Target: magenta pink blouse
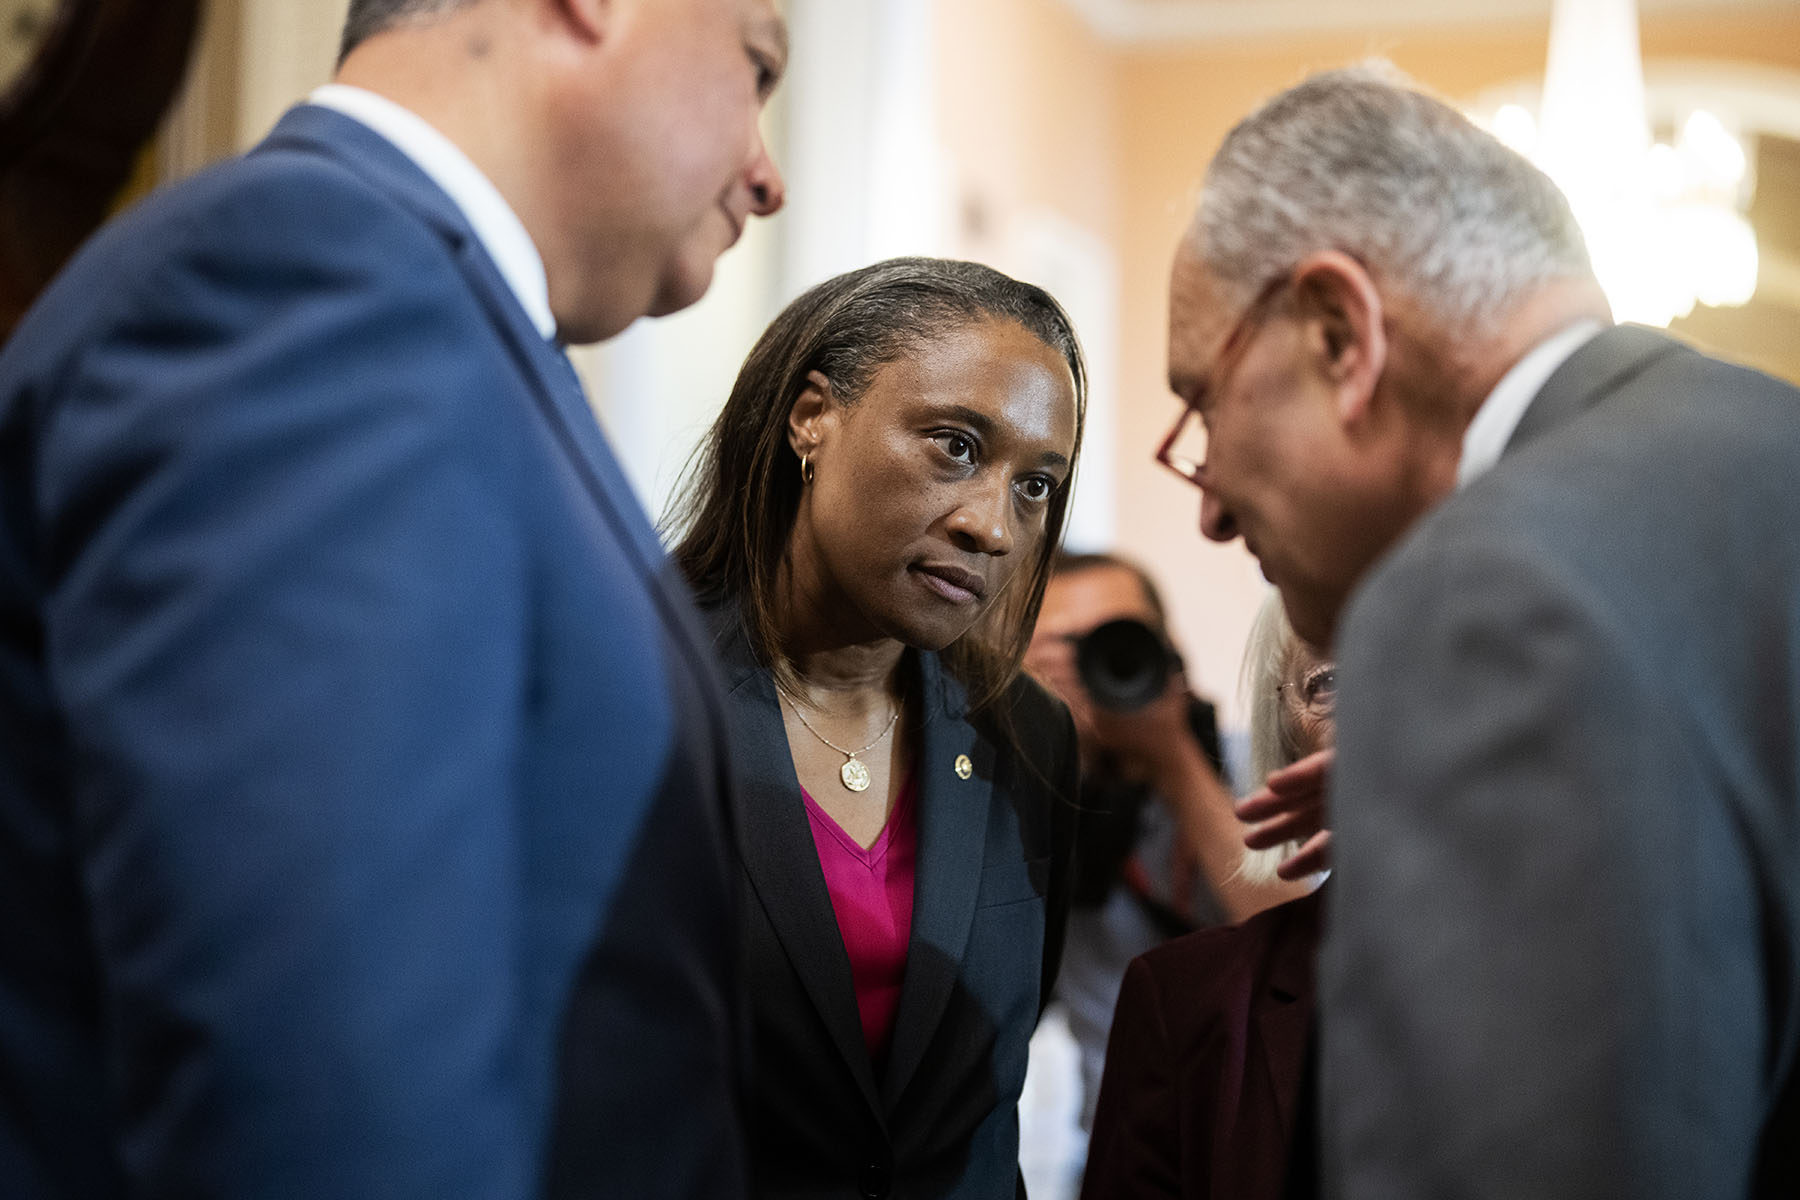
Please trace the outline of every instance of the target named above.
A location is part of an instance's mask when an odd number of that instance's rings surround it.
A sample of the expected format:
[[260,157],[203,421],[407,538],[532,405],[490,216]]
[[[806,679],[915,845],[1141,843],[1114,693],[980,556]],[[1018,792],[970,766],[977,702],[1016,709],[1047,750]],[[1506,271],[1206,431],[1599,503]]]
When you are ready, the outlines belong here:
[[914,781],[909,777],[902,787],[887,824],[873,844],[865,850],[832,819],[803,788],[802,793],[820,862],[848,957],[866,1045],[877,1068],[883,1065],[894,1025],[906,964],[914,895],[917,851],[917,827],[914,811]]

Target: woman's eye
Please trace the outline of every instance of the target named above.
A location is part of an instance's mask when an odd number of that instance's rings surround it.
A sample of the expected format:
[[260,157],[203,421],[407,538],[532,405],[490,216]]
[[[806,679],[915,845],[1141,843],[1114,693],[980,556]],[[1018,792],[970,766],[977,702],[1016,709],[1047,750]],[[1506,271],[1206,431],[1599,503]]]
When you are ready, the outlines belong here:
[[1334,698],[1337,685],[1337,674],[1335,668],[1322,668],[1308,675],[1303,683],[1303,690],[1307,703],[1312,704],[1327,702]]
[[1018,486],[1023,497],[1030,502],[1038,503],[1047,500],[1055,490],[1055,486],[1051,480],[1043,476],[1027,476],[1019,481]]
[[935,440],[947,456],[955,462],[968,464],[974,461],[976,448],[975,441],[966,435],[952,431],[946,431],[935,435]]

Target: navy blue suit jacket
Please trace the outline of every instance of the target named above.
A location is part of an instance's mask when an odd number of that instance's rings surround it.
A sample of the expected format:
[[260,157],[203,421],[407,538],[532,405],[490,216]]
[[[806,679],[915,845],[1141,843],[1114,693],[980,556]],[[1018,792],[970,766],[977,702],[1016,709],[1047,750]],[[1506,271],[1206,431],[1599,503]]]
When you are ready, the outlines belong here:
[[741,1041],[731,930],[723,715],[705,640],[558,349],[541,340],[452,202],[386,141],[340,114],[301,106],[253,153],[156,197],[97,237],[43,298],[0,356],[0,920],[0,1178],[9,1197],[734,1195],[744,1186],[735,1072]]
[[714,614],[726,677],[738,786],[734,794],[741,853],[739,922],[754,1034],[748,1123],[754,1192],[758,1197],[883,1196],[985,1199],[1012,1195],[1019,1177],[1017,1108],[1031,1035],[1056,973],[1066,921],[1078,768],[1073,724],[1065,708],[1027,678],[1020,677],[999,704],[1011,713],[1017,747],[990,714],[971,714],[966,693],[933,653],[915,653],[912,692],[920,706],[916,766],[919,841],[908,959],[887,1063],[878,1071],[865,1045],[849,963],[807,819],[770,673],[758,665],[728,608]]

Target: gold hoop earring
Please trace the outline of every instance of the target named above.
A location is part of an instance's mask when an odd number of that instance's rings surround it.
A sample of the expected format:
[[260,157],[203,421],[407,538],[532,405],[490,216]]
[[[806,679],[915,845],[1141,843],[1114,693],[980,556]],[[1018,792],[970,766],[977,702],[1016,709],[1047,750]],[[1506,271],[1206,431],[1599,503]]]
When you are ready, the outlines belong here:
[[811,483],[814,476],[814,469],[810,461],[810,455],[802,455],[800,461],[800,473],[803,487]]

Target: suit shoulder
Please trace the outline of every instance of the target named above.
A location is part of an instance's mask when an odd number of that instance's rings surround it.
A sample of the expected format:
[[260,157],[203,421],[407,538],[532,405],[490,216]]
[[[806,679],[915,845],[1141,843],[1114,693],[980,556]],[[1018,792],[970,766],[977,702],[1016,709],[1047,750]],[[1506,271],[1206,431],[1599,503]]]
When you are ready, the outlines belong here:
[[[224,404],[223,390],[193,392],[190,380],[227,371],[262,393],[296,389],[366,372],[382,373],[385,396],[405,389],[417,414],[438,423],[451,407],[484,428],[496,410],[491,396],[512,385],[510,360],[501,351],[490,307],[459,260],[457,244],[394,197],[321,155],[254,153],[152,198],[102,232],[49,287],[0,354],[0,405],[24,397],[25,410],[46,415],[90,378],[104,378],[118,363],[132,362],[139,396],[181,388]],[[140,369],[146,353],[161,364],[153,374]]]
[[999,704],[1006,714],[1021,750],[1037,762],[1046,766],[1059,761],[1062,756],[1072,756],[1076,747],[1074,722],[1068,708],[1061,700],[1028,675],[1021,672],[1008,687]]
[[1266,925],[1253,918],[1242,924],[1200,929],[1169,940],[1141,955],[1134,961],[1156,985],[1158,990],[1172,997],[1192,996],[1215,991],[1240,975],[1247,977],[1249,967],[1256,961],[1259,949],[1266,937]]
[[1800,489],[1793,486],[1792,464],[1800,455],[1800,392],[1779,380],[1681,348],[1597,396],[1590,407],[1504,455],[1495,467],[1425,516],[1373,570],[1352,599],[1344,621],[1346,654],[1372,626],[1392,634],[1389,650],[1417,642],[1401,613],[1417,616],[1450,599],[1468,605],[1508,600],[1555,601],[1560,620],[1573,613],[1619,626],[1648,645],[1673,646],[1688,640],[1678,632],[1698,612],[1741,612],[1753,594],[1785,606],[1788,584],[1760,589],[1759,580],[1800,580],[1800,547],[1788,534],[1800,521]]
[[229,297],[330,291],[347,285],[367,289],[410,278],[424,285],[413,290],[448,298],[460,291],[443,286],[455,269],[444,238],[398,200],[343,164],[317,154],[259,150],[157,191],[101,229],[58,275],[19,328],[23,342],[81,344],[121,319],[189,306],[198,291]]
[[[1465,489],[1477,511],[1460,514],[1466,524],[1496,517],[1538,518],[1558,528],[1585,517],[1630,524],[1634,518],[1667,520],[1691,504],[1692,492],[1703,492],[1714,505],[1754,497],[1758,508],[1793,491],[1784,485],[1795,457],[1800,454],[1800,390],[1768,375],[1682,347],[1654,358],[1643,367],[1595,393],[1587,408],[1504,455],[1494,469]],[[1641,494],[1645,503],[1619,504],[1618,496]],[[1458,506],[1445,505],[1446,519],[1457,520]],[[1653,477],[1658,486],[1646,489],[1643,482]]]
[[105,258],[115,268],[121,260],[134,258],[151,262],[214,243],[230,243],[236,252],[312,259],[338,248],[348,254],[352,247],[378,243],[390,256],[409,243],[432,244],[431,230],[397,198],[345,164],[320,154],[278,149],[260,149],[211,168],[191,178],[159,190],[103,228],[71,265],[78,270],[87,258]]
[[1005,694],[1005,704],[1015,717],[1050,724],[1072,721],[1067,706],[1057,697],[1028,674],[1020,672],[1009,685]]
[[1176,1008],[1197,1004],[1222,993],[1248,992],[1277,969],[1277,965],[1298,950],[1309,959],[1320,928],[1320,894],[1316,891],[1258,913],[1239,924],[1198,930],[1167,941],[1134,959],[1146,977]]

